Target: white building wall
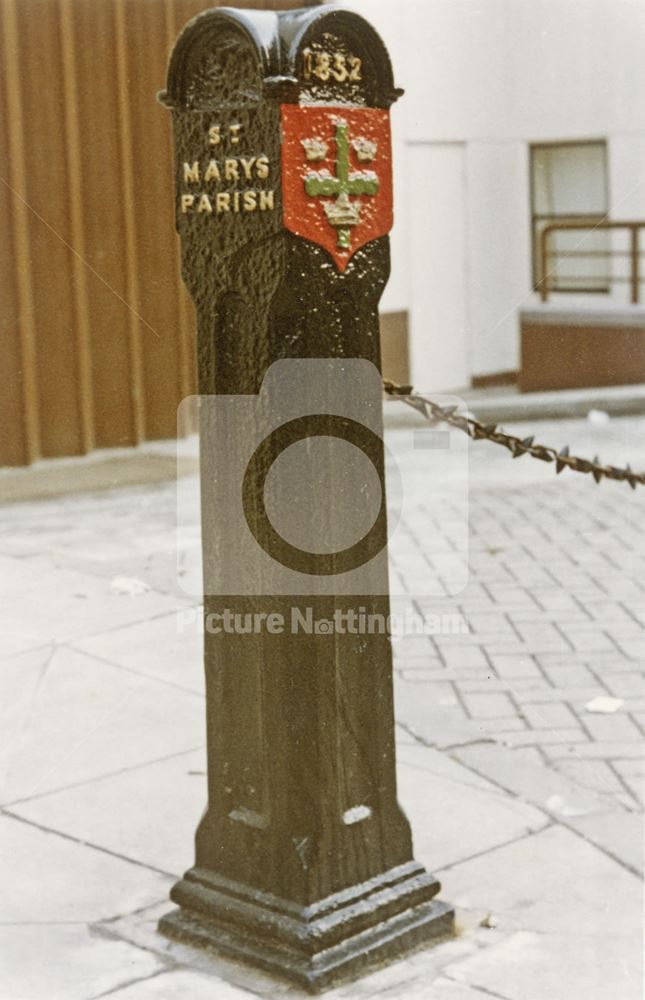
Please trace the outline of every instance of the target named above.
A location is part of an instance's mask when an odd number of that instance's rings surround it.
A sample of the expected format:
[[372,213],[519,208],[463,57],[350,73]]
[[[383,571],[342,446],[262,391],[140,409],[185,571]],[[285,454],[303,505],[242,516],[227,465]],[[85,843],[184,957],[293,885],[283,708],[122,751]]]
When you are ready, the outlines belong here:
[[611,214],[617,218],[645,218],[645,128],[642,134],[631,134],[627,133],[610,135],[608,143],[608,169],[610,184],[610,196]]
[[531,269],[530,222],[527,201],[529,162],[527,144],[514,140],[503,142],[473,142],[468,144],[468,233],[469,273],[468,290],[470,321],[470,369],[466,384],[473,373],[482,374],[516,370],[519,364],[517,328],[517,311],[531,293],[527,285]]
[[407,150],[406,174],[407,182],[407,230],[410,243],[418,251],[408,256],[410,289],[409,317],[411,366],[418,387],[430,390],[440,385],[467,383],[469,377],[467,361],[469,356],[468,281],[467,271],[468,251],[466,180],[467,168],[465,143],[439,143],[412,143]]
[[[381,304],[384,311],[410,310],[412,378],[428,389],[460,388],[474,377],[518,368],[517,308],[537,301],[531,287],[529,143],[570,140],[607,139],[610,210],[612,218],[645,217],[645,9],[644,0],[350,0],[347,4],[369,19],[383,37],[391,55],[397,82],[407,93],[392,109],[395,177],[395,227],[392,237],[392,277]],[[424,196],[423,177],[414,172],[414,191],[409,163],[411,145],[443,147],[447,143],[464,143],[464,231],[439,247],[429,214],[427,232],[409,220]],[[463,255],[465,307],[439,314],[454,326],[444,336],[464,354],[434,368],[424,360],[435,345],[430,336],[432,317],[422,318],[422,305],[430,306],[421,260],[436,261],[442,255]],[[438,176],[435,168],[431,177],[439,192],[451,190],[451,178]],[[466,317],[467,331],[457,328],[461,315]]]

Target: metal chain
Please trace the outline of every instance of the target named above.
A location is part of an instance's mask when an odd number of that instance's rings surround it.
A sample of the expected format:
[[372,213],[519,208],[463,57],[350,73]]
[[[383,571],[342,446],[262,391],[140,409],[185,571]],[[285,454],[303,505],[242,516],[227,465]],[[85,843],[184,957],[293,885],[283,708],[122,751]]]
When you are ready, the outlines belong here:
[[623,468],[603,464],[596,455],[592,461],[571,455],[567,445],[558,452],[555,448],[534,443],[534,435],[523,439],[502,431],[496,424],[485,425],[473,417],[458,415],[459,406],[441,407],[430,399],[414,392],[413,387],[408,385],[400,385],[390,380],[383,380],[385,392],[400,399],[431,421],[444,422],[461,430],[474,440],[486,439],[507,448],[515,459],[525,454],[546,462],[555,462],[557,475],[566,468],[576,472],[591,474],[597,484],[604,478],[628,482],[633,490],[638,485],[645,485],[645,472],[633,472],[629,465]]

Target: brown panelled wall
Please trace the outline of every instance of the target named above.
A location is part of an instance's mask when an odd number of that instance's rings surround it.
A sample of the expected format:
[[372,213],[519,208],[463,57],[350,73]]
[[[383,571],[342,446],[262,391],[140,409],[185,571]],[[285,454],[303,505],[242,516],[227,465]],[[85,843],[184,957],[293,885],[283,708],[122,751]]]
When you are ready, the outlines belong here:
[[[194,389],[195,373],[192,307],[180,281],[178,243],[174,232],[170,116],[154,99],[164,85],[167,59],[176,35],[185,22],[201,10],[218,4],[195,0],[0,0],[1,60],[0,137],[3,153],[0,174],[0,195],[4,222],[0,239],[0,288],[2,293],[0,423],[0,465],[25,465],[41,457],[82,454],[94,448],[132,445],[142,440],[175,436],[177,403]],[[306,5],[302,0],[267,2],[252,0],[227,5],[281,10]]]

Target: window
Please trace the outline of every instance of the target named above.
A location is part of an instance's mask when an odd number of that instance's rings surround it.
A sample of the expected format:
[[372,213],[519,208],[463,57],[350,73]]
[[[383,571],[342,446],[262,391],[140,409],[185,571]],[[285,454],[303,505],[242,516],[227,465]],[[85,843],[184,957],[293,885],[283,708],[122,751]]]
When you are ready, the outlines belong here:
[[[535,145],[531,147],[531,178],[533,265],[533,284],[536,289],[541,277],[541,232],[550,222],[589,222],[590,227],[604,219],[608,211],[606,145],[604,141]],[[556,232],[549,238],[550,256],[548,262],[549,290],[563,292],[607,292],[609,275],[609,235],[607,231],[592,231],[584,230]]]

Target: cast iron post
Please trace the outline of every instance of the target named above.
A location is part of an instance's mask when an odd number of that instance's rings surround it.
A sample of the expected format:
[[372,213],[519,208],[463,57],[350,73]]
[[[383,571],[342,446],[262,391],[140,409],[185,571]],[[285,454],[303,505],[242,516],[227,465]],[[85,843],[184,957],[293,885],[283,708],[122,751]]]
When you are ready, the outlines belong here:
[[[387,52],[373,28],[357,14],[329,7],[282,13],[213,9],[190,21],[174,46],[163,101],[173,112],[178,232],[181,238],[183,275],[197,311],[199,388],[201,397],[250,399],[273,393],[268,425],[202,404],[200,417],[205,620],[218,626],[205,632],[209,805],[196,833],[196,863],[170,893],[179,907],[159,922],[163,933],[273,970],[315,991],[452,930],[453,911],[435,898],[440,884],[413,858],[410,827],[396,799],[391,647],[387,633],[355,624],[386,619],[389,612],[383,470],[378,303],[388,277],[392,195],[388,107],[398,97]],[[278,492],[323,535],[361,510],[366,497],[380,491],[380,508],[362,542],[324,553],[285,540],[265,510],[264,489],[273,464],[288,447],[318,435],[318,463],[330,487],[311,498],[307,480],[297,489],[278,482]],[[340,471],[331,446],[339,437],[364,453],[378,477],[374,488],[358,461]],[[318,382],[303,393],[300,376],[275,380],[295,358]],[[289,628],[295,613],[333,624],[326,631]],[[260,627],[243,631],[222,625],[231,613],[254,616]],[[229,471],[244,454],[241,482]]]

